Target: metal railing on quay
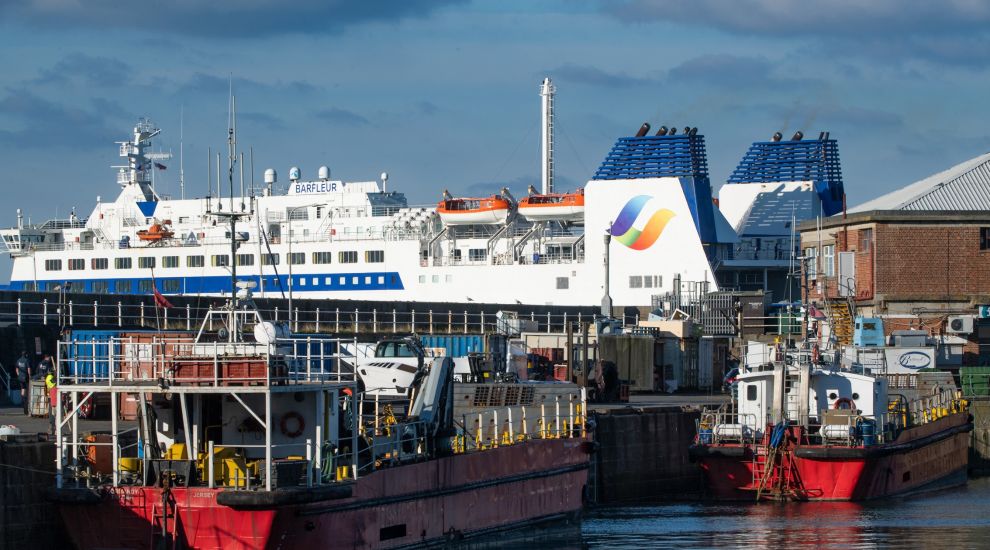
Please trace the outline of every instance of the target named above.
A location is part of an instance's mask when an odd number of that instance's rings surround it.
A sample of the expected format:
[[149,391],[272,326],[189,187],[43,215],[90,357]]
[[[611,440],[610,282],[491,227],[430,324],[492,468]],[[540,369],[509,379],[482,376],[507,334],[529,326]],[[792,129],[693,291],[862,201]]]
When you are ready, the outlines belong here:
[[[107,295],[109,303],[100,300],[84,301],[73,299],[73,293],[67,293],[59,300],[32,301],[21,299],[14,301],[0,301],[0,321],[6,320],[18,325],[54,326],[67,329],[141,329],[183,331],[196,331],[204,319],[216,310],[210,302],[221,298],[204,297],[205,304],[187,304],[169,308],[156,307],[151,297],[138,303],[112,302],[112,295]],[[286,309],[275,306],[258,308],[264,319],[275,322],[288,322],[293,333],[442,334],[482,334],[498,330],[497,315],[483,311],[426,308],[401,311],[397,308],[348,308],[294,307],[291,316]],[[541,313],[531,311],[518,316],[535,324],[537,332],[565,332],[568,324],[592,322],[595,315],[581,312]],[[639,315],[628,318],[626,322],[638,322]]]

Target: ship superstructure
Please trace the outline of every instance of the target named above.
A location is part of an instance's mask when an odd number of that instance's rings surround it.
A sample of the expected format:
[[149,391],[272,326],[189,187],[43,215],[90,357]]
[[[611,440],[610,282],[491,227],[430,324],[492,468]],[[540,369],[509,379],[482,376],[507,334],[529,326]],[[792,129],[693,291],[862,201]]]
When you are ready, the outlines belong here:
[[[173,199],[157,194],[152,181],[154,162],[150,141],[160,132],[149,122],[141,121],[130,140],[120,143],[120,154],[127,164],[119,169],[120,194],[113,202],[99,201],[88,217],[26,225],[19,211],[18,226],[0,232],[13,261],[10,287],[16,290],[61,290],[97,293],[150,294],[156,286],[163,294],[222,295],[230,292],[232,266],[240,280],[253,280],[261,297],[280,297],[292,292],[297,298],[359,299],[363,300],[595,305],[605,293],[606,268],[613,282],[608,290],[616,306],[649,306],[652,296],[671,288],[676,275],[684,280],[713,281],[714,248],[735,238],[715,229],[728,227],[712,204],[703,137],[693,132],[621,138],[595,175],[581,190],[565,191],[552,189],[552,160],[545,166],[545,188],[517,201],[509,192],[478,199],[447,197],[436,206],[411,206],[403,193],[392,190],[387,175],[366,182],[332,179],[328,167],[320,167],[317,179],[304,179],[298,167],[290,169],[287,190],[280,192],[275,170],[265,170],[265,188],[235,195],[231,168],[229,195],[220,196],[225,185],[216,185],[217,195],[193,199]],[[545,119],[544,155],[552,151],[552,123]],[[236,252],[231,254],[229,216],[235,213]],[[548,80],[540,87],[544,98],[554,91]],[[605,246],[611,246],[610,263],[605,266]]]

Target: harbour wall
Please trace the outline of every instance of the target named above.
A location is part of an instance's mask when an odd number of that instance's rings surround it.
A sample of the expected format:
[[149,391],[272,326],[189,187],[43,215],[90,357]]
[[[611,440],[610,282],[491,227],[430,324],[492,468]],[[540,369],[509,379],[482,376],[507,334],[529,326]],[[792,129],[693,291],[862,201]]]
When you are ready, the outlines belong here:
[[689,461],[688,448],[693,440],[700,411],[693,408],[671,407],[657,407],[639,408],[628,407],[619,409],[596,410],[594,414],[596,449],[592,471],[592,499],[599,505],[692,498],[700,495],[702,479],[699,467]]
[[54,471],[55,449],[53,444],[47,441],[41,441],[37,435],[0,437],[0,550],[21,550],[28,549],[39,550],[71,547],[55,507],[46,497],[47,491],[54,486]]
[[971,401],[969,407],[970,412],[973,416],[974,428],[970,435],[969,469],[971,474],[982,476],[990,475],[990,401]]

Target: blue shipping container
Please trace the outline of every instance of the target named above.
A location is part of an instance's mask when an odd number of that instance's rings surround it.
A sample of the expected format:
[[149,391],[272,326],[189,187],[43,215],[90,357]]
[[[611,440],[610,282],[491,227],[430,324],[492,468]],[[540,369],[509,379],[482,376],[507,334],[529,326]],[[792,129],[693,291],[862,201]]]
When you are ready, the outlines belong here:
[[464,357],[471,353],[485,353],[484,336],[480,335],[424,335],[419,338],[424,348],[445,348],[447,357]]
[[[61,350],[64,354],[62,360],[63,369],[61,373],[62,377],[71,377],[79,383],[89,383],[101,381],[106,381],[109,377],[109,367],[110,343],[112,339],[118,337],[121,331],[115,330],[72,330],[68,335],[68,344],[63,346]],[[114,344],[113,355],[120,356],[119,344]]]

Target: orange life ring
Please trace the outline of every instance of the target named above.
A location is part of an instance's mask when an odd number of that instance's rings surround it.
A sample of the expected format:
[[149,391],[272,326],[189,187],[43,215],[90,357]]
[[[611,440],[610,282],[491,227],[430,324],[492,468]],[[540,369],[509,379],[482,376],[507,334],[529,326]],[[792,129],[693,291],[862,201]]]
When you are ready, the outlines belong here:
[[848,405],[848,409],[852,410],[856,410],[855,402],[851,398],[843,397],[836,400],[834,404],[833,409],[838,410],[846,408],[841,405]]
[[[280,423],[280,432],[290,438],[295,438],[303,434],[305,426],[305,421],[301,414],[295,411],[290,411],[282,416]],[[296,430],[289,431],[288,424],[290,419],[295,419],[297,426]]]

